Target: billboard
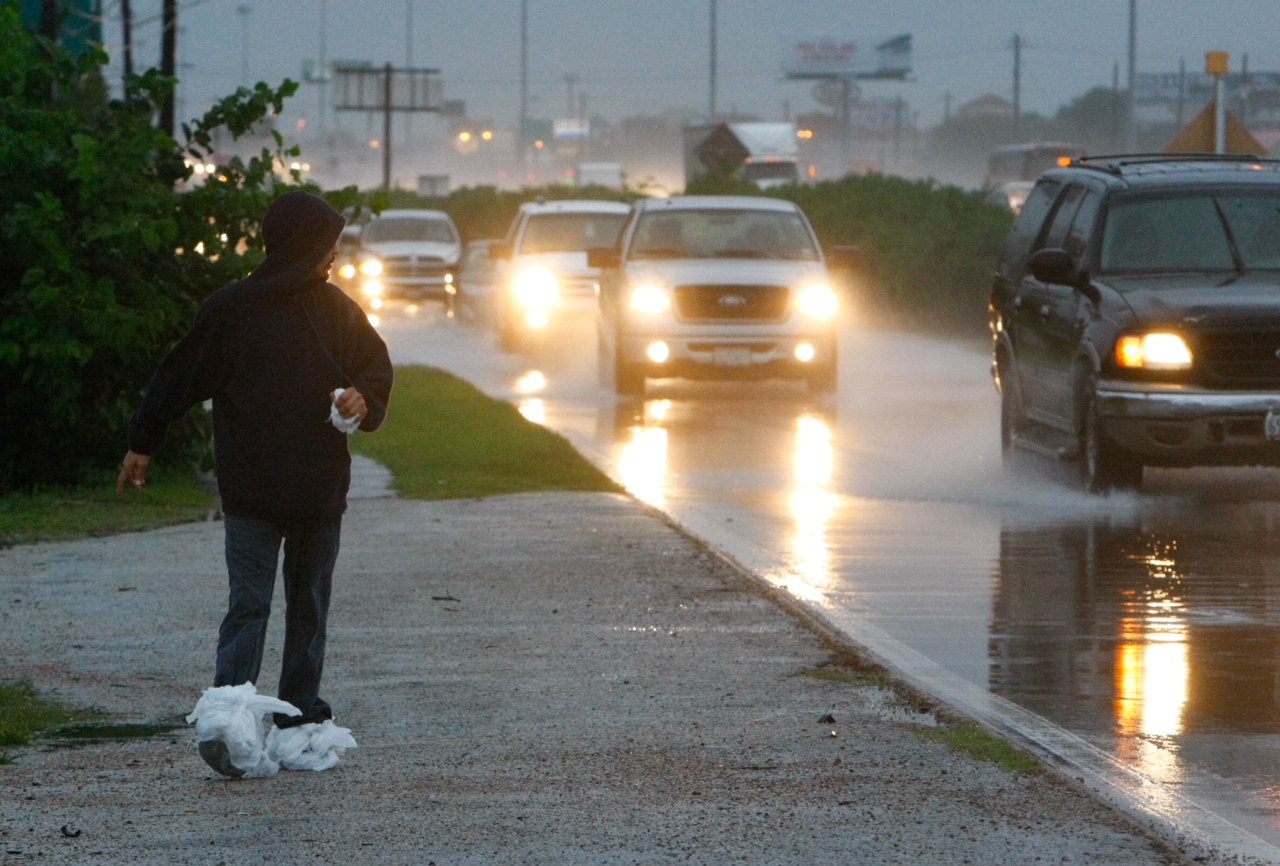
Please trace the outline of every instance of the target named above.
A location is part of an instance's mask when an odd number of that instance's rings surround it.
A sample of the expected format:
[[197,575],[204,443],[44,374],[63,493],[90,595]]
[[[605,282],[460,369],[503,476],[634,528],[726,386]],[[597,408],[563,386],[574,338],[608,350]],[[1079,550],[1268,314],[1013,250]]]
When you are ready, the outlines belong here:
[[887,38],[861,40],[851,37],[824,35],[803,37],[785,40],[783,47],[782,71],[788,78],[799,79],[855,78],[862,79],[905,79],[911,72],[912,37],[909,33]]

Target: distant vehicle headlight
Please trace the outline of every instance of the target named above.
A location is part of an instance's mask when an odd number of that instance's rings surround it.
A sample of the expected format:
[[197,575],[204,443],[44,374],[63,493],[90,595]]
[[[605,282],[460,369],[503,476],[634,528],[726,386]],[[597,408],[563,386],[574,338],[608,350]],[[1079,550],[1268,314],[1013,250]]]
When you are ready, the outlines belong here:
[[651,314],[655,314],[663,312],[670,308],[671,304],[670,294],[662,287],[651,284],[639,284],[632,289],[629,301],[629,308],[634,311]]
[[813,284],[801,288],[797,294],[795,303],[800,312],[813,318],[828,319],[835,315],[837,304],[836,295],[830,287],[824,284]]
[[1175,333],[1154,332],[1145,334],[1123,336],[1116,343],[1115,360],[1120,367],[1130,369],[1167,370],[1183,370],[1190,369],[1192,365],[1192,353],[1184,339]]
[[381,296],[383,287],[379,281],[375,280],[368,280],[363,287],[363,293],[370,298],[376,298]]
[[375,277],[381,275],[383,268],[381,261],[374,258],[365,260],[361,263],[359,268],[360,272],[366,276]]
[[516,303],[527,310],[545,310],[554,306],[558,297],[558,282],[554,274],[543,268],[529,268],[518,273],[512,283],[512,293]]
[[339,276],[346,280],[350,280],[354,278],[356,273],[356,267],[350,263],[342,265],[339,269]]

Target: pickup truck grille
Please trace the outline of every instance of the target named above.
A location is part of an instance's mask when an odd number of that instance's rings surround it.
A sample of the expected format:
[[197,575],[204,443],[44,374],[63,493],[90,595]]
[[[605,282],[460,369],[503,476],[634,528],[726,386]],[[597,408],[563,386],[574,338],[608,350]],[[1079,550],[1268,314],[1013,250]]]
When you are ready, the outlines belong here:
[[1199,334],[1196,341],[1204,366],[1213,385],[1232,387],[1280,387],[1280,326],[1266,329],[1252,330],[1207,332]]
[[686,285],[675,287],[676,312],[679,319],[686,321],[752,321],[769,322],[780,321],[786,317],[790,292],[786,286],[732,285]]
[[386,257],[382,259],[384,280],[441,279],[446,269],[443,259],[436,257],[415,257]]

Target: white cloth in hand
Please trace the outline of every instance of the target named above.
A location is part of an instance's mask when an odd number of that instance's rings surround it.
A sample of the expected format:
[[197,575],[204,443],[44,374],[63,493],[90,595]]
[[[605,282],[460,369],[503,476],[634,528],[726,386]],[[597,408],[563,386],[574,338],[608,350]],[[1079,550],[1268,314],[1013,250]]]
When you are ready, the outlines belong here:
[[336,402],[346,390],[342,388],[338,388],[334,392],[331,405],[330,416],[330,421],[336,429],[346,434],[350,435],[358,429],[361,419],[358,414],[350,418],[344,418],[340,413],[337,407]]

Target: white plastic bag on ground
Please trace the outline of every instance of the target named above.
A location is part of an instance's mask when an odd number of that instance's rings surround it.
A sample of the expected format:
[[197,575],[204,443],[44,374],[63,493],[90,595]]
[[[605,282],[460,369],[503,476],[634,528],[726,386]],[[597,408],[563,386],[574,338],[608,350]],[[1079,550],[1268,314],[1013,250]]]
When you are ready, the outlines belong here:
[[292,716],[300,715],[300,710],[287,702],[257,693],[252,682],[240,685],[207,688],[193,711],[186,718],[188,723],[195,722],[198,741],[219,740],[226,746],[233,766],[245,771],[245,777],[258,777],[274,775],[278,770],[278,764],[268,756],[264,748],[264,730],[263,717],[269,713],[280,713]]
[[320,723],[309,723],[284,729],[273,728],[267,737],[266,748],[269,759],[290,770],[309,770],[320,771],[329,769],[336,765],[346,749],[356,748],[357,744],[349,729],[337,726],[330,719]]

